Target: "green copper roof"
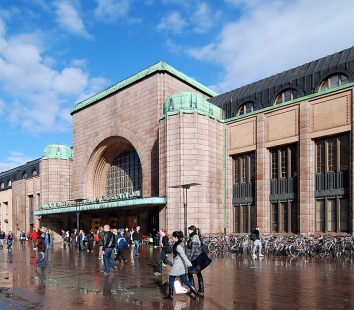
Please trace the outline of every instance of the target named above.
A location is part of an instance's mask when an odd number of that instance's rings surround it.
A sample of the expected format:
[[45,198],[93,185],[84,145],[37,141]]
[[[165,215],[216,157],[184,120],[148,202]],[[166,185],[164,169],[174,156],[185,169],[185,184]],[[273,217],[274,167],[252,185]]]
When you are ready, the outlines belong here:
[[191,85],[203,92],[213,97],[218,95],[217,93],[210,89],[169,65],[162,61],[157,63],[129,77],[100,92],[90,97],[83,101],[76,104],[71,112],[73,113],[101,99],[125,87],[146,77],[147,76],[160,71],[169,73]]
[[60,159],[73,159],[73,151],[71,147],[65,145],[59,144],[49,144],[51,145],[47,145],[44,150],[44,154],[42,158],[42,160],[59,158]]
[[201,94],[192,92],[179,92],[181,93],[176,93],[168,97],[165,102],[163,108],[163,112],[165,116],[168,113],[173,113],[181,111],[186,112],[193,112],[195,111],[203,114],[207,114],[218,119],[222,119],[223,112],[220,108],[205,100]]

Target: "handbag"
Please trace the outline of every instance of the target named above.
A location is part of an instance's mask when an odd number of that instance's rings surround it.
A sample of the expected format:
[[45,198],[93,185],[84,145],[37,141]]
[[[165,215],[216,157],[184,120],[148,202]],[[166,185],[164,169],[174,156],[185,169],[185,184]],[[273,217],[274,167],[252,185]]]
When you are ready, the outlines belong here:
[[180,277],[176,277],[174,284],[174,287],[176,294],[183,294],[187,292],[187,290],[182,284],[180,279],[178,278]]
[[192,261],[192,266],[188,268],[189,273],[194,274],[195,274],[206,268],[208,266],[209,266],[212,261],[212,259],[202,252],[202,253],[199,254],[197,258]]
[[200,239],[200,235],[199,238],[201,245],[201,249],[202,253],[206,254],[205,255],[209,254],[209,250],[207,245],[205,245],[201,238]]

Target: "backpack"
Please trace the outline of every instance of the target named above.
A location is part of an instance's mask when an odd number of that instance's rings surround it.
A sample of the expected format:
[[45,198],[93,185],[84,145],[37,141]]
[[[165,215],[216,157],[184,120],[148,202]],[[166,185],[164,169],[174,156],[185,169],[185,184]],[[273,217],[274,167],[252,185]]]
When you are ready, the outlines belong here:
[[252,233],[251,233],[249,238],[251,239],[249,240],[255,241],[257,238],[256,234]]
[[171,254],[173,250],[173,247],[171,243],[167,243],[169,244],[165,247],[165,253],[167,254]]

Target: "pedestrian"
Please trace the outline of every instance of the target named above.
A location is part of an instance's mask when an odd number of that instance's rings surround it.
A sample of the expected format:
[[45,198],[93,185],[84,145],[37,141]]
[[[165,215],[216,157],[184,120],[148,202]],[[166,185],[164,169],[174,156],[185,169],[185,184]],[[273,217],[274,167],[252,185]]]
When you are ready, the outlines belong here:
[[113,269],[117,269],[117,268],[111,258],[113,249],[115,245],[115,241],[113,232],[111,230],[110,232],[110,227],[107,223],[104,227],[103,244],[102,250],[104,265],[104,275],[108,275],[110,272],[110,268],[108,267],[112,267]]
[[49,248],[50,242],[50,234],[48,229],[47,228],[44,236],[44,241],[46,249],[46,252]]
[[159,246],[160,242],[160,235],[159,231],[156,231],[154,238],[154,248],[157,248]]
[[184,284],[190,288],[190,292],[189,294],[193,293],[194,295],[193,299],[197,299],[200,295],[196,289],[192,284],[187,278],[186,275],[188,272],[188,267],[192,266],[191,262],[188,259],[185,253],[185,250],[183,242],[183,233],[180,231],[174,231],[172,234],[172,238],[174,242],[173,249],[173,266],[170,272],[169,281],[169,293],[163,298],[168,299],[173,299],[174,282],[178,276]]
[[44,253],[46,252],[46,245],[44,241],[45,236],[45,232],[43,231],[44,232],[40,232],[37,243],[38,257],[37,261],[35,262],[35,266],[41,265],[39,266],[42,268],[46,267],[45,266],[45,257]]
[[169,238],[167,231],[165,229],[161,229],[159,233],[157,234],[160,236],[159,245],[161,246],[161,250],[158,261],[158,272],[155,272],[155,275],[159,275],[158,276],[162,274],[162,263],[169,264],[167,265],[173,266],[172,262],[168,260],[168,254]]
[[116,236],[115,243],[116,253],[115,262],[117,262],[119,261],[119,257],[121,257],[122,261],[125,263],[129,262],[128,261],[125,257],[123,250],[125,247],[129,247],[129,245],[126,240],[124,236],[124,228],[121,228],[119,231],[118,235]]
[[37,248],[35,247],[35,243],[38,238],[38,232],[35,230],[33,230],[31,237],[32,239],[33,249]]
[[[258,246],[259,253],[259,257],[263,257],[264,256],[262,253],[262,244],[260,238],[260,234],[259,229],[257,226],[253,231],[251,235],[251,241],[253,239],[254,239],[253,242],[252,253],[252,257],[255,258],[257,257],[255,253]],[[253,233],[254,236],[252,236]]]
[[49,243],[52,248],[54,244],[54,237],[55,239],[54,231],[52,231],[49,227],[49,234],[50,236]]
[[88,245],[87,252],[91,252],[89,251],[93,252],[94,237],[94,233],[93,230],[89,230],[91,231],[87,234],[86,238],[87,238]]
[[133,256],[134,255],[139,256],[140,254],[138,253],[141,236],[140,238],[140,226],[136,226],[135,230],[134,231],[132,236],[134,244]]
[[[189,239],[187,243],[187,248],[190,250],[188,259],[192,262],[193,265],[193,261],[198,258],[198,256],[202,253],[201,246],[202,242],[201,241],[201,236],[200,229],[193,225],[189,227],[188,226]],[[198,281],[199,288],[198,290],[199,294],[203,294],[204,292],[204,283],[202,274],[201,270],[196,273]],[[195,286],[194,282],[194,278],[192,273],[188,272],[188,278],[194,287]]]
[[26,240],[26,235],[24,231],[21,231],[20,234],[20,243],[22,247],[23,245]]
[[7,238],[7,251],[10,251],[12,247],[13,237],[13,235],[11,231],[9,231]]
[[126,240],[129,245],[131,244],[131,231],[130,233],[129,228],[125,228],[125,233],[124,235]]
[[65,242],[64,240],[66,236],[66,233],[64,229],[62,229],[61,232],[62,240],[62,244],[61,248],[64,248]]
[[104,236],[103,227],[99,227],[98,234],[98,238],[99,238],[98,242],[99,250],[99,260],[102,260],[103,258],[103,240]]
[[6,232],[2,231],[0,233],[0,243],[1,251],[3,249],[3,245],[5,238],[5,233]]

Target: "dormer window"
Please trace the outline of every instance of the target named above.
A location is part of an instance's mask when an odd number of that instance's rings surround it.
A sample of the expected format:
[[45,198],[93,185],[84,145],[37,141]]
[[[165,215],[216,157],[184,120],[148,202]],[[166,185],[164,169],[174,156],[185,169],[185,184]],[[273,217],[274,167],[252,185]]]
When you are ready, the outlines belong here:
[[274,102],[275,105],[294,100],[295,99],[299,98],[299,93],[297,90],[293,89],[286,89],[279,93]]
[[343,85],[348,84],[349,82],[349,80],[347,76],[343,74],[336,74],[328,77],[325,80],[324,79],[320,85],[319,90],[320,91],[318,92],[323,91],[333,88]]
[[242,104],[238,111],[238,114],[236,115],[241,115],[245,114],[258,110],[258,105],[254,102],[253,102],[250,101],[243,104]]

